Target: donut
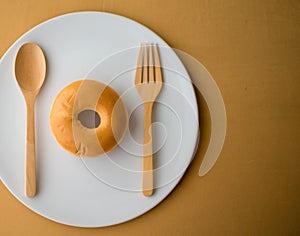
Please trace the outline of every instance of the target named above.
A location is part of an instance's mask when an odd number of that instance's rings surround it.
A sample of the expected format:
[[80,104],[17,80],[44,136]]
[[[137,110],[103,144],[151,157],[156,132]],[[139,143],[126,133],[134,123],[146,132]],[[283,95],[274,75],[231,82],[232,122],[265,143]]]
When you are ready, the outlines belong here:
[[[127,128],[128,118],[126,108],[118,93],[109,86],[94,80],[78,80],[68,85],[59,92],[53,103],[50,114],[50,126],[53,134],[57,142],[67,151],[77,156],[86,157],[95,157],[101,155],[110,151],[118,145],[123,137]],[[88,120],[83,120],[87,117],[92,117],[92,122]]]

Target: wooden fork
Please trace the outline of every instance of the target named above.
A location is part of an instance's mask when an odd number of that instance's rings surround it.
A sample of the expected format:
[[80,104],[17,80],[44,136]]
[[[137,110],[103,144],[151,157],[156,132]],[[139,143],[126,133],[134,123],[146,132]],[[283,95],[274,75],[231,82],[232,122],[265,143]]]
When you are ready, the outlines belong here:
[[158,48],[157,44],[153,45],[153,44],[147,45],[149,44],[141,45],[140,46],[138,59],[135,78],[135,87],[141,98],[144,106],[144,136],[143,159],[143,169],[142,188],[144,196],[151,196],[153,193],[153,170],[152,147],[152,110],[154,102],[160,91],[162,87],[162,75],[159,55]]

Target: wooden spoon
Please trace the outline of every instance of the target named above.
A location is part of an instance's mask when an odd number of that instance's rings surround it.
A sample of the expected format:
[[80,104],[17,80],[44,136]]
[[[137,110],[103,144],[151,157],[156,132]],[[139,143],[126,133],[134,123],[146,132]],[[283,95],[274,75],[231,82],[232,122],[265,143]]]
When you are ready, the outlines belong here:
[[46,72],[46,63],[45,58],[43,52],[39,46],[33,43],[27,43],[22,45],[17,54],[15,64],[15,73],[16,79],[23,94],[26,103],[27,113],[27,122],[26,155],[26,167],[25,190],[26,196],[31,197],[35,196],[36,192],[36,168],[35,145],[35,136],[34,107],[36,98],[44,81]]

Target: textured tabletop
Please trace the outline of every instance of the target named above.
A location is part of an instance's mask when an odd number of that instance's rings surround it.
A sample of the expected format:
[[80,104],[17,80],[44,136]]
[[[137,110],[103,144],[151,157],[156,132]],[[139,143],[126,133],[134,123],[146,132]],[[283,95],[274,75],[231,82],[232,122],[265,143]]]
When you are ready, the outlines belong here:
[[204,177],[198,177],[198,171],[206,149],[210,135],[210,119],[209,112],[204,100],[198,92],[197,97],[199,102],[201,137],[199,148],[193,161],[180,183],[168,197],[151,211],[131,221],[111,227],[91,229],[76,228],[62,225],[46,219],[34,213],[25,207],[0,183],[0,235],[73,235],[166,235],[300,235],[300,229],[300,151],[299,147],[300,135],[300,101],[299,97],[300,85],[300,2],[296,0],[283,1],[215,0],[211,1],[193,0],[184,1],[176,0],[129,0],[125,1],[99,0],[40,1],[36,0],[19,1],[15,0],[0,0],[0,58],[14,41],[29,29],[42,22],[56,16],[71,12],[88,10],[110,12],[130,18],[145,25],[163,38],[170,46],[185,51],[205,65],[213,76],[223,95],[227,113],[227,133],[224,147],[214,168]]

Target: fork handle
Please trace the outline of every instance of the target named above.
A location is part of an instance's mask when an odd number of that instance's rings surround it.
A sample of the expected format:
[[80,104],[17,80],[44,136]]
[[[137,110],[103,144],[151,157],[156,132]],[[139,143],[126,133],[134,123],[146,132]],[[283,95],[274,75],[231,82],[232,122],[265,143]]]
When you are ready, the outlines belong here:
[[153,193],[153,168],[152,147],[152,112],[153,102],[148,102],[144,103],[144,136],[143,157],[143,170],[142,187],[143,195],[146,196],[151,196]]

